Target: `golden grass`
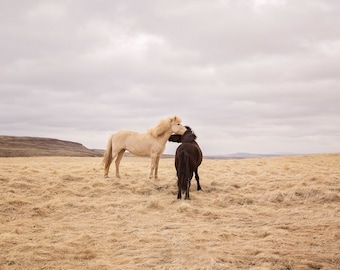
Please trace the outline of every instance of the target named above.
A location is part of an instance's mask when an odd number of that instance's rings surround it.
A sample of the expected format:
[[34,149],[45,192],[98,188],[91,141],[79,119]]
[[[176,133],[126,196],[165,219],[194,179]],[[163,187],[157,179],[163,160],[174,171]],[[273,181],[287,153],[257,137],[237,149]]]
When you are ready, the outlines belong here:
[[204,160],[200,168],[202,191],[196,191],[196,180],[192,181],[190,201],[177,200],[176,176],[173,159],[160,159],[160,180],[148,180],[149,158],[124,157],[121,164],[121,179],[115,179],[112,167],[108,179],[103,179],[103,171],[100,166],[101,158],[48,157],[40,158],[0,158],[0,191],[1,195],[0,210],[0,269],[283,269],[340,269],[340,226],[339,209],[340,195],[340,154],[234,160]]

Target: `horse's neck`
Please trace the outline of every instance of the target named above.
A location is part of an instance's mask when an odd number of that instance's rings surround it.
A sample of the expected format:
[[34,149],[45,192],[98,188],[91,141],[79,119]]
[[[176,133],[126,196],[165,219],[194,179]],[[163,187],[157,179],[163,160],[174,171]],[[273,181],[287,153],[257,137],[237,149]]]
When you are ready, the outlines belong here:
[[167,131],[165,132],[158,137],[158,141],[164,144],[166,144],[166,143],[170,137],[172,133],[171,131]]
[[183,135],[182,138],[182,142],[185,143],[190,143],[195,142],[196,136],[194,133],[187,133]]

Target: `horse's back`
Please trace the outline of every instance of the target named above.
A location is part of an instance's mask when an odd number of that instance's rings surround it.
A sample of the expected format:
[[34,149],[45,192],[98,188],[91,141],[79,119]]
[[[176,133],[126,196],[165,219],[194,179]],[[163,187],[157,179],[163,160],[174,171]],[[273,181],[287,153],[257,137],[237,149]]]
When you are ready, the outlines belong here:
[[190,156],[192,161],[194,162],[194,166],[197,167],[201,164],[202,160],[202,153],[200,148],[196,142],[194,143],[183,143],[177,148],[176,153],[176,159],[179,157],[180,153],[186,151],[189,156]]
[[134,136],[137,134],[139,134],[138,132],[129,130],[122,130],[115,132],[113,135],[117,137],[121,137]]
[[113,134],[111,140],[112,140],[112,144],[116,146],[120,146],[125,145],[128,140],[131,140],[131,138],[135,138],[138,137],[138,133],[134,131],[126,130],[120,130]]
[[112,144],[114,148],[118,150],[120,149],[124,149],[135,155],[140,156],[150,156],[151,152],[151,149],[155,147],[161,147],[159,146],[158,145],[158,141],[152,138],[153,137],[146,133],[141,133],[133,131],[127,130],[122,130],[115,133],[112,138]]

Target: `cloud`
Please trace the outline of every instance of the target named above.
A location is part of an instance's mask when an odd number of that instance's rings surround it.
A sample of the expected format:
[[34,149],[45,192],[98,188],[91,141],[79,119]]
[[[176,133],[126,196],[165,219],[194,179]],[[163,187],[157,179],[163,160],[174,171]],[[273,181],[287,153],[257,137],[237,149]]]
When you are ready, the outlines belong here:
[[[104,148],[109,134],[119,129],[132,129],[142,132],[155,125],[160,119],[176,113],[183,118],[183,122],[195,129],[205,154],[221,154],[240,151],[269,153],[278,152],[339,152],[339,78],[340,6],[336,1],[311,0],[307,1],[272,1],[268,0],[214,1],[89,1],[4,1],[0,3],[2,14],[0,18],[0,79],[1,133],[11,135],[47,136],[78,141],[92,148]],[[166,151],[173,151],[173,146],[169,145]]]

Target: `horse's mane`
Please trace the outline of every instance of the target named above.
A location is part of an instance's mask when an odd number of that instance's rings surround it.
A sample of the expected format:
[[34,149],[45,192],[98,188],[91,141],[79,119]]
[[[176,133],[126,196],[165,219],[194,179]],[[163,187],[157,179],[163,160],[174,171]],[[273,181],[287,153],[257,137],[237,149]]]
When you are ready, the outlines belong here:
[[192,131],[188,129],[182,136],[181,142],[184,143],[189,143],[195,141],[197,137]]
[[152,128],[148,129],[147,133],[155,137],[156,138],[163,135],[166,131],[168,131],[171,127],[172,122],[182,123],[181,122],[181,118],[177,116],[173,116],[162,120],[158,123],[158,125]]

